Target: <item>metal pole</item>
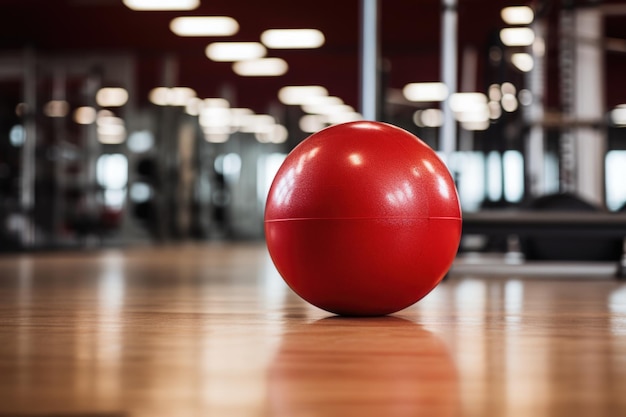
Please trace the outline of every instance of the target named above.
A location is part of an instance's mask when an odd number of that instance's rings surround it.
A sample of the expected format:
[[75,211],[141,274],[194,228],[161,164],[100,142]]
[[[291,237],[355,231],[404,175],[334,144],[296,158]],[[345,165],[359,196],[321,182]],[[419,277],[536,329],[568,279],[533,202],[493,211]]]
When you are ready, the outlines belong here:
[[360,55],[361,77],[360,81],[361,103],[361,113],[365,120],[377,120],[378,116],[378,92],[379,88],[378,71],[379,50],[378,39],[378,0],[361,0],[361,34]]
[[24,221],[21,232],[21,237],[22,245],[26,248],[32,248],[35,244],[34,210],[35,200],[36,158],[36,119],[37,95],[36,86],[37,82],[36,73],[36,60],[35,53],[30,47],[24,50],[23,63],[24,70],[23,75],[23,99],[26,106],[24,125],[25,127],[25,139],[22,150],[22,162],[20,184],[20,203]]
[[534,61],[534,67],[526,76],[529,90],[532,94],[532,103],[525,108],[523,114],[526,121],[530,126],[529,133],[526,142],[526,175],[528,183],[528,194],[533,197],[538,197],[546,193],[546,188],[544,166],[545,153],[544,148],[545,136],[544,127],[539,122],[545,118],[544,104],[545,100],[545,83],[546,79],[545,52],[546,26],[544,20],[533,22],[532,27],[535,33],[535,42],[532,47],[532,54]]
[[442,82],[448,87],[448,98],[442,102],[443,122],[440,133],[439,149],[446,163],[449,163],[450,156],[455,151],[456,141],[456,122],[452,111],[449,105],[449,97],[457,91],[457,22],[458,18],[457,11],[457,0],[442,0],[442,22],[441,45],[442,50],[441,57],[441,76]]

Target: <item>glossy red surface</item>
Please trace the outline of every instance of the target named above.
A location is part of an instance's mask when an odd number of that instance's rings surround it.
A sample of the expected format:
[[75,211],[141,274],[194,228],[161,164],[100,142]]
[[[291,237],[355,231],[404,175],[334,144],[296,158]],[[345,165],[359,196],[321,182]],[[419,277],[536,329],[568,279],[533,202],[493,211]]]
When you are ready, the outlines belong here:
[[312,135],[301,143],[289,154],[276,175],[268,196],[265,214],[265,228],[268,250],[277,269],[288,285],[305,300],[318,307],[337,314],[366,316],[390,314],[412,305],[435,288],[449,269],[457,251],[461,233],[461,212],[456,188],[447,168],[430,147],[409,132],[391,125],[377,122],[361,121],[332,126]]

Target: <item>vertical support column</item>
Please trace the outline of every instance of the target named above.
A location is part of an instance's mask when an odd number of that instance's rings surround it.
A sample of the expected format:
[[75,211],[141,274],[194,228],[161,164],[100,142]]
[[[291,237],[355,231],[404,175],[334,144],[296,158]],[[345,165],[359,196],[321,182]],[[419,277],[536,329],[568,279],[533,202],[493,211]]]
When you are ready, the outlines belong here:
[[[158,225],[157,235],[160,241],[168,241],[174,236],[177,230],[176,215],[177,204],[176,197],[176,191],[178,180],[178,172],[177,168],[178,160],[178,109],[170,106],[165,106],[160,109],[159,119],[157,123],[158,134],[157,139],[158,154],[157,158],[158,164],[158,181],[160,189],[156,195]],[[175,55],[168,54],[163,57],[162,78],[162,85],[168,87],[175,87],[178,79],[178,61]]]
[[[65,141],[67,136],[66,129],[66,122],[65,118],[57,118],[52,119],[54,132],[54,141],[57,155],[54,161],[53,170],[53,177],[55,191],[52,197],[51,205],[52,225],[52,235],[50,238],[55,245],[61,245],[62,235],[61,231],[65,217],[66,207],[64,195],[64,191],[67,186],[65,159],[62,154],[66,145]],[[62,62],[55,62],[52,69],[52,99],[66,101],[67,99],[67,76],[65,66]]]
[[445,162],[449,163],[451,154],[455,151],[457,130],[456,123],[452,110],[449,104],[450,96],[457,92],[457,50],[458,46],[457,37],[457,23],[458,19],[457,10],[457,0],[442,0],[442,19],[441,46],[442,50],[441,57],[441,76],[442,82],[448,87],[448,98],[442,102],[443,122],[440,131],[439,150],[442,154]]
[[[575,40],[576,34],[574,12],[573,6],[571,0],[564,0],[560,18],[560,52],[559,56],[560,74],[560,88],[563,118],[575,119],[574,102],[575,78],[574,74],[575,70]],[[565,126],[562,129],[559,141],[559,153],[558,157],[559,163],[559,192],[576,192],[575,181],[575,151],[574,128]]]
[[379,104],[379,55],[378,12],[379,8],[378,4],[378,0],[361,0],[361,10],[360,18],[361,22],[360,51],[360,111],[365,120],[377,120],[379,115],[378,102]]
[[[602,40],[603,36],[603,15],[599,6],[591,8],[580,8],[575,10],[575,25],[574,83],[575,87],[574,92],[573,109],[575,120],[600,123],[605,112],[604,105],[604,52]],[[600,206],[605,206],[604,189],[604,160],[607,146],[605,132],[597,127],[584,123],[575,129],[574,139],[576,152],[575,159],[575,183],[578,194],[582,197]]]
[[[87,126],[83,151],[82,154],[84,169],[85,199],[85,209],[91,216],[98,212],[100,205],[97,178],[97,162],[101,152],[101,146],[98,137],[96,124],[92,124]],[[98,68],[94,68],[89,70],[83,87],[85,96],[89,98],[89,104],[97,109],[97,104],[95,101],[95,97],[102,84],[102,70]]]
[[34,51],[31,49],[25,49],[23,57],[23,100],[26,105],[25,120],[25,138],[21,154],[20,197],[20,202],[24,223],[21,232],[21,243],[26,249],[35,246],[35,227],[33,213],[35,201],[36,157],[36,119],[37,97],[36,60]]
[[545,82],[546,78],[545,59],[545,22],[541,20],[533,23],[532,28],[535,34],[535,39],[531,51],[534,63],[533,69],[526,76],[529,90],[532,95],[532,103],[525,108],[524,116],[530,127],[526,145],[526,173],[528,188],[528,194],[532,197],[538,197],[545,193],[545,182],[544,165],[545,161],[544,142],[545,132],[542,124],[545,116],[544,104],[545,100]]

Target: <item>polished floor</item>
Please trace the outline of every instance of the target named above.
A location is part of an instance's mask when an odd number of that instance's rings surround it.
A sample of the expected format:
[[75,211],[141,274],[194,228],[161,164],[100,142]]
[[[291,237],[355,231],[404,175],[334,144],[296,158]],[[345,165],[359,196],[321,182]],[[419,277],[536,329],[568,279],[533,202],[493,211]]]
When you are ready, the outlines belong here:
[[626,416],[626,284],[604,277],[529,277],[455,272],[419,303],[390,317],[360,319],[336,317],[309,305],[293,294],[276,274],[263,244],[213,244],[71,253],[0,255],[0,416],[43,417],[174,416],[364,416],[451,416],[484,417]]

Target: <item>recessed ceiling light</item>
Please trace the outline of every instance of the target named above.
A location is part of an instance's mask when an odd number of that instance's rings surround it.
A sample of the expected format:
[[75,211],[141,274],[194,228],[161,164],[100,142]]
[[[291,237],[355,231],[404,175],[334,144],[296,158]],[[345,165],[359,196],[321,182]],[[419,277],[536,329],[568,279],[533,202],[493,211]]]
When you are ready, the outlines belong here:
[[277,123],[273,116],[265,114],[251,114],[243,116],[239,130],[245,133],[254,133],[265,130],[270,126],[272,126]]
[[79,124],[87,125],[95,122],[97,113],[96,114],[96,109],[90,106],[82,106],[75,109],[74,114],[74,121]]
[[511,61],[520,71],[524,72],[528,72],[532,70],[534,66],[534,59],[530,54],[526,53],[514,53],[511,57]]
[[438,82],[425,82],[423,83],[408,83],[403,89],[403,94],[406,99],[413,102],[427,102],[442,101],[446,99],[448,95],[448,88],[444,83]]
[[156,87],[149,92],[149,99],[153,104],[163,106],[169,105],[172,106],[186,106],[190,101],[196,97],[196,93],[193,89],[186,87],[175,87],[171,88],[163,87]]
[[126,89],[118,87],[105,87],[98,90],[96,94],[96,101],[99,106],[104,107],[118,107],[122,106],[127,103],[128,99],[128,93]]
[[284,74],[288,71],[288,66],[287,62],[280,58],[261,58],[261,59],[238,61],[233,64],[233,71],[237,74],[243,76],[279,76]]
[[534,32],[532,29],[525,27],[520,27],[516,28],[505,28],[500,31],[500,38],[503,44],[507,46],[528,46],[532,44],[535,38]]
[[530,7],[526,6],[514,6],[510,7],[506,7],[501,10],[501,16],[504,22],[511,25],[526,24],[530,24],[534,19],[534,12]]
[[261,41],[267,48],[282,49],[300,49],[317,48],[323,45],[325,41],[324,33],[316,29],[271,29],[263,32],[261,36]]
[[155,11],[178,10],[192,10],[197,8],[200,4],[200,0],[123,0],[123,2],[129,9],[140,11]]
[[180,36],[230,36],[236,34],[239,29],[239,24],[235,19],[225,16],[184,16],[175,18],[170,23],[170,29],[176,34]]
[[618,106],[612,110],[610,114],[611,120],[615,125],[622,126],[626,126],[626,106],[622,105]]
[[279,100],[284,104],[291,105],[297,105],[304,104],[313,96],[327,96],[328,92],[327,89],[321,86],[313,85],[304,85],[302,86],[286,86],[280,89],[278,95]]
[[206,54],[209,59],[220,62],[230,62],[262,58],[266,55],[266,49],[261,43],[255,42],[216,42],[208,45],[206,49]]
[[486,107],[488,100],[486,95],[482,93],[474,92],[467,92],[465,93],[457,93],[453,94],[450,98],[450,106],[453,111],[458,112],[465,112],[482,111],[483,107]]

